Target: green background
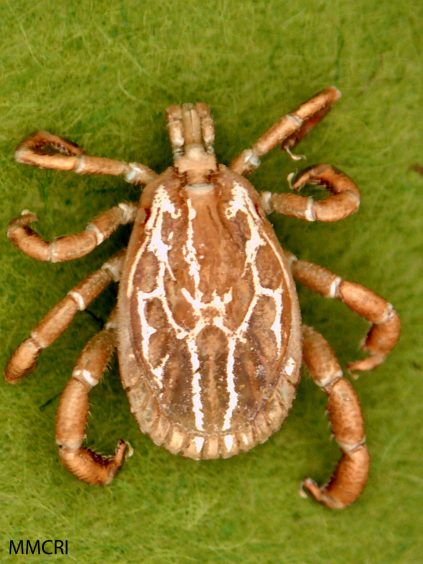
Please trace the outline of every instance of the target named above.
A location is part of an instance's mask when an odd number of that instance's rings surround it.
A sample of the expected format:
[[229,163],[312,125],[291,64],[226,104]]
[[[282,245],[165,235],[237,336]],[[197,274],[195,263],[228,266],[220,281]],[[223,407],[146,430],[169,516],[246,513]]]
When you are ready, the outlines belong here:
[[[401,0],[376,2],[292,1],[88,1],[0,1],[0,80],[1,300],[1,365],[46,311],[83,277],[100,266],[113,251],[124,245],[129,231],[123,229],[89,256],[75,262],[51,265],[35,262],[11,247],[5,236],[7,222],[26,207],[40,215],[39,230],[47,238],[80,230],[93,215],[125,199],[138,199],[137,190],[119,179],[86,177],[19,166],[13,161],[13,149],[24,136],[35,129],[46,129],[75,140],[90,153],[146,163],[160,172],[172,162],[162,114],[168,104],[202,100],[212,107],[217,129],[216,151],[223,163],[251,144],[273,121],[325,86],[337,84],[344,96],[328,117],[299,146],[311,162],[332,162],[354,178],[363,192],[360,213],[338,224],[312,224],[271,216],[281,242],[300,256],[321,264],[382,294],[397,307],[403,322],[402,340],[383,366],[355,381],[365,416],[372,464],[369,482],[359,502],[342,512],[332,512],[297,495],[300,482],[307,474],[324,482],[338,458],[338,448],[329,439],[323,395],[307,377],[301,382],[296,403],[283,428],[264,445],[230,460],[198,463],[173,456],[139,434],[113,366],[103,384],[93,391],[88,439],[99,451],[110,452],[119,436],[130,440],[136,452],[110,488],[88,487],[70,476],[60,465],[54,441],[54,420],[59,394],[70,375],[79,350],[96,331],[112,305],[116,290],[110,288],[86,313],[80,314],[66,333],[42,355],[36,373],[16,387],[0,384],[0,411],[2,444],[0,495],[0,557],[7,561],[9,539],[69,539],[70,559],[79,562],[350,562],[354,563],[423,562],[422,527],[422,268],[423,178],[409,167],[423,161],[421,137],[422,77],[422,3]],[[344,306],[300,290],[304,319],[328,337],[343,364],[358,356],[357,345],[367,325]],[[258,190],[287,191],[286,175],[300,165],[275,150],[251,179]]]

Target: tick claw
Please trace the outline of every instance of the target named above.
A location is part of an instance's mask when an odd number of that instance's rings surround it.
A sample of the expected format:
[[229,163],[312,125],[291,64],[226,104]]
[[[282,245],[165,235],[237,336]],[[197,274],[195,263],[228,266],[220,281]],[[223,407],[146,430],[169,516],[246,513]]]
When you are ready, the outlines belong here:
[[304,489],[304,482],[302,482],[300,486],[300,488],[298,492],[300,497],[302,497],[304,499],[308,499],[308,496],[305,490]]
[[306,478],[303,482],[302,484],[302,488],[304,492],[306,497],[308,497],[307,493],[311,494],[316,500],[321,501],[322,497],[322,493],[321,489],[318,485],[314,480],[310,478]]
[[134,449],[131,444],[127,441],[123,440],[126,446],[125,454],[125,458],[126,460],[132,457],[134,453]]
[[35,218],[34,221],[38,219],[35,213],[30,211],[31,210],[25,209],[21,211],[21,216],[33,216]]
[[310,478],[306,478],[302,483],[301,485],[300,492],[299,491],[300,496],[306,499],[308,498],[310,493],[314,498],[319,493],[320,493],[320,489],[316,482]]
[[293,181],[297,173],[297,171],[296,171],[288,174],[287,179],[288,185],[290,189],[290,190],[294,190]]
[[288,146],[282,146],[282,149],[289,155],[291,159],[297,161],[302,160],[306,160],[306,155],[302,154],[299,155],[294,153],[290,150]]

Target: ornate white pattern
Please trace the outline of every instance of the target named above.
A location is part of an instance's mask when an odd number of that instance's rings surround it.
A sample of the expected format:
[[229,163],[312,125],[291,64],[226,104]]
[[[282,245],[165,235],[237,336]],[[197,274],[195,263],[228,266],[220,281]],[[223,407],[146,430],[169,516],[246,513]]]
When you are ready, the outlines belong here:
[[[210,300],[206,301],[200,288],[201,274],[200,254],[195,244],[195,227],[194,222],[197,215],[194,199],[187,190],[186,238],[183,242],[174,240],[170,235],[164,242],[163,227],[167,214],[172,219],[180,219],[182,211],[171,200],[165,186],[161,185],[157,188],[152,204],[150,216],[145,226],[145,239],[136,256],[130,272],[128,284],[128,297],[136,292],[141,338],[141,348],[142,354],[159,390],[163,390],[163,378],[169,354],[165,355],[158,366],[153,366],[150,357],[150,340],[156,329],[149,325],[146,314],[146,307],[153,298],[159,300],[169,328],[178,340],[184,340],[189,354],[191,367],[191,386],[192,408],[195,425],[198,431],[204,431],[204,408],[202,398],[202,378],[197,339],[203,329],[210,326],[220,329],[227,339],[226,379],[227,403],[223,420],[222,431],[227,431],[231,428],[232,418],[238,404],[238,393],[236,387],[236,351],[239,343],[245,343],[252,318],[259,300],[264,296],[272,298],[275,306],[275,317],[270,328],[274,336],[277,353],[281,352],[282,342],[282,284],[274,290],[261,285],[257,257],[260,247],[269,245],[283,270],[280,254],[265,232],[262,221],[246,188],[235,181],[230,192],[232,196],[224,211],[227,219],[232,220],[239,214],[243,214],[249,229],[249,237],[245,244],[245,259],[242,277],[246,277],[253,282],[253,290],[251,300],[242,320],[234,330],[227,325],[228,313],[227,307],[233,300],[233,290],[230,286],[221,296],[215,289]],[[184,328],[176,320],[166,297],[165,280],[167,274],[175,279],[169,261],[169,255],[172,245],[179,246],[192,282],[193,289],[181,288],[181,294],[192,307],[195,324],[191,330]],[[134,279],[140,261],[146,252],[152,253],[157,261],[158,269],[155,288],[151,291],[146,292],[135,286]],[[227,449],[232,448],[228,437],[225,442]],[[197,191],[195,198],[200,197]]]

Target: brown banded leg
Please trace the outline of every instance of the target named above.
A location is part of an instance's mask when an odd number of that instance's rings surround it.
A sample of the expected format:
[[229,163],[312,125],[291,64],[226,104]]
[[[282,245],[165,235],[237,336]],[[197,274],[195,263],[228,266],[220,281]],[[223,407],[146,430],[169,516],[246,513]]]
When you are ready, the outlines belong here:
[[290,151],[326,114],[341,95],[338,89],[334,87],[330,87],[323,90],[301,105],[294,111],[284,116],[262,135],[250,149],[245,150],[237,157],[232,162],[230,166],[231,170],[239,174],[248,174],[257,169],[260,164],[260,158],[269,152],[278,145],[292,155]]
[[7,233],[8,237],[17,248],[27,255],[37,260],[55,262],[60,262],[72,260],[85,256],[113,234],[119,226],[134,222],[138,208],[137,204],[130,202],[123,202],[100,214],[91,221],[82,232],[57,238],[50,242],[45,241],[40,235],[31,228],[30,224],[38,219],[36,215],[25,209],[20,216],[10,222]]
[[350,363],[347,368],[358,371],[370,370],[382,363],[387,355],[397,343],[400,333],[400,319],[393,306],[384,299],[360,284],[344,280],[325,268],[310,262],[299,260],[291,254],[287,253],[291,262],[294,279],[298,281],[307,287],[325,297],[339,299],[353,311],[366,319],[372,324],[361,349],[370,354],[367,358]]
[[32,331],[30,337],[23,341],[14,352],[7,365],[5,372],[5,378],[10,383],[15,383],[31,371],[35,366],[40,352],[52,344],[68,327],[78,311],[83,311],[93,300],[99,296],[112,281],[118,281],[126,249],[117,253],[98,270],[77,285],[59,302],[54,306]]
[[327,342],[320,334],[310,327],[303,326],[303,349],[304,361],[315,383],[325,391],[328,396],[328,403],[327,408],[334,436],[343,453],[334,473],[327,484],[321,487],[308,477],[303,483],[303,488],[312,494],[315,499],[332,509],[341,509],[353,503],[361,493],[367,480],[369,465],[369,456],[365,441],[364,423],[358,398],[350,383],[342,377],[342,371],[333,351]]
[[330,194],[326,199],[316,201],[312,198],[290,193],[280,193],[262,192],[261,198],[264,211],[269,214],[274,211],[287,216],[309,221],[334,222],[345,218],[358,210],[360,202],[360,193],[354,182],[344,173],[328,164],[318,164],[303,170],[291,186],[296,193],[305,185],[309,184],[321,186],[327,190]]
[[88,448],[81,446],[84,439],[89,409],[89,393],[93,387],[99,383],[116,348],[116,311],[114,311],[104,329],[94,336],[87,344],[80,355],[73,371],[72,376],[62,394],[57,414],[56,427],[56,441],[59,447],[59,454],[62,462],[67,469],[79,479],[89,484],[109,484],[122,465],[128,445],[123,440],[119,440],[114,456],[108,457],[100,455]]
[[123,176],[126,181],[132,184],[146,184],[155,178],[157,174],[146,166],[138,163],[131,163],[100,157],[86,155],[80,147],[74,143],[45,131],[41,131],[31,135],[19,145],[15,153],[15,158],[17,162],[43,168],[67,171],[72,171],[78,174],[93,174],[119,176]]

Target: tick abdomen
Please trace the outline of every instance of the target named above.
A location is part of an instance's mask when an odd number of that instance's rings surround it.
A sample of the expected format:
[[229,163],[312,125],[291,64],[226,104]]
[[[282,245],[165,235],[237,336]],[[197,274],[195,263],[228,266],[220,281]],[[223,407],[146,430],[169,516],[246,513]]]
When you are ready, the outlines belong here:
[[121,362],[128,362],[129,371],[122,370],[132,409],[143,431],[172,451],[196,458],[229,456],[263,441],[280,426],[292,402],[300,363],[299,352],[290,345],[291,334],[299,335],[299,315],[296,301],[292,301],[290,289],[292,283],[282,251],[265,220],[255,191],[245,179],[221,167],[208,183],[186,185],[173,171],[167,171],[147,189],[142,201],[148,218],[144,225],[134,229],[129,248],[127,264],[132,266],[124,274],[120,292],[120,315],[129,316],[132,333],[124,335],[121,342]]

